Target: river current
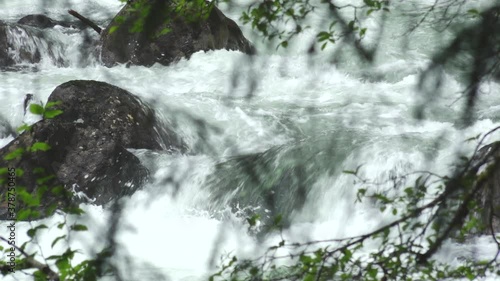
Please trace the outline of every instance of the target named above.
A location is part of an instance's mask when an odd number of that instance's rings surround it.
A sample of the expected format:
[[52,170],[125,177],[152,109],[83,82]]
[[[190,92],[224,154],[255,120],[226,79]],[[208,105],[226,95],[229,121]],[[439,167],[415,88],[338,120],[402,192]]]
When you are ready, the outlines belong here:
[[[500,125],[500,84],[491,82],[483,84],[474,122],[466,127],[460,125],[464,101],[460,93],[463,88],[459,69],[443,69],[443,85],[432,94],[432,103],[417,87],[420,77],[437,49],[447,43],[452,31],[439,31],[430,23],[425,23],[405,38],[403,34],[419,15],[418,11],[435,1],[395,1],[396,8],[387,19],[374,63],[370,65],[361,61],[348,46],[327,46],[324,51],[309,56],[306,51],[323,21],[322,14],[315,15],[310,28],[285,50],[266,45],[247,25],[241,30],[257,47],[259,54],[252,57],[233,51],[201,52],[170,66],[155,65],[150,68],[124,65],[108,68],[79,52],[84,38],[81,32],[57,27],[43,32],[56,44],[48,45],[42,41],[32,42],[42,47],[42,61],[35,65],[25,64],[20,71],[0,71],[0,113],[14,128],[23,122],[23,99],[28,92],[45,102],[55,87],[70,80],[85,79],[104,81],[125,89],[145,100],[185,139],[190,149],[185,155],[172,155],[149,151],[133,151],[152,172],[152,182],[126,200],[116,240],[119,246],[114,262],[121,270],[126,280],[158,280],[161,275],[167,280],[204,280],[217,269],[221,256],[255,257],[282,239],[278,234],[256,235],[245,220],[249,209],[265,214],[266,210],[247,197],[238,199],[237,191],[259,189],[238,164],[238,160],[251,156],[264,184],[274,185],[290,167],[300,166],[307,190],[300,203],[294,198],[283,197],[280,208],[288,213],[288,224],[282,235],[286,241],[295,242],[348,237],[363,234],[395,219],[390,211],[380,212],[377,207],[367,203],[355,203],[357,186],[354,176],[341,171],[359,169],[359,176],[380,182],[416,171],[429,171],[444,175],[450,173],[459,155],[470,155],[477,143],[465,141]],[[0,0],[0,20],[13,23],[26,14],[44,13],[54,18],[62,18],[70,7],[104,26],[122,5],[118,0],[84,1]],[[70,234],[71,248],[81,250],[76,260],[83,260],[102,248],[110,214],[106,208],[84,204],[84,222],[90,231]],[[486,236],[462,244],[447,242],[435,258],[445,263],[460,264],[460,257],[479,259],[492,258],[496,252],[494,243]],[[62,232],[55,226],[64,216],[57,215],[32,224],[45,223],[48,227],[37,238],[38,248],[30,249],[48,257],[64,248],[63,242],[52,249],[50,242]],[[376,44],[381,19],[375,17],[366,21],[366,45]],[[28,223],[18,223],[17,238],[19,244],[27,240]],[[241,8],[222,6],[227,15],[238,21]],[[485,7],[489,1],[470,1],[470,7]],[[6,145],[13,137],[0,139],[0,146]],[[416,118],[419,105],[423,110],[423,118]],[[498,140],[500,135],[492,134],[488,141]],[[296,182],[290,180],[281,184],[293,186]],[[14,276],[20,280],[27,277],[21,273]]]

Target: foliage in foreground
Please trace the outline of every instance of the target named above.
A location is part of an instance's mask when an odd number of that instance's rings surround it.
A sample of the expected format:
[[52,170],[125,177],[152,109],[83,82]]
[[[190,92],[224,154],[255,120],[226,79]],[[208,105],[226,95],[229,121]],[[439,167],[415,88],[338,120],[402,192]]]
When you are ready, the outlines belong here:
[[[477,174],[479,164],[471,159],[464,159],[457,165],[455,175],[448,177],[421,172],[410,186],[400,186],[396,183],[388,189],[378,189],[379,184],[370,182],[360,177],[358,171],[346,171],[358,180],[361,186],[358,192],[358,201],[370,201],[384,213],[391,212],[395,219],[390,223],[371,232],[357,237],[298,243],[283,240],[273,247],[269,248],[265,255],[255,260],[240,260],[236,257],[228,257],[219,271],[211,276],[211,280],[438,280],[449,278],[467,278],[471,280],[489,274],[500,275],[497,258],[500,252],[500,242],[491,229],[491,237],[497,245],[497,254],[493,259],[481,261],[463,257],[462,265],[455,267],[439,263],[432,258],[446,240],[464,241],[476,233],[484,233],[490,225],[476,214],[482,213],[478,195],[492,187],[483,183],[492,176],[492,168],[481,174]],[[323,26],[329,27],[316,33],[316,39],[323,50],[328,44],[341,43],[354,47],[360,57],[368,61],[373,59],[377,46],[370,48],[363,45],[361,40],[368,30],[363,25],[363,19],[391,12],[391,1],[365,0],[359,5],[338,5],[333,1],[282,0],[254,2],[242,16],[243,22],[248,23],[263,36],[271,40],[278,40],[278,46],[287,48],[289,41],[308,28],[306,19],[312,14],[320,10],[327,10],[331,21]],[[463,14],[477,18],[474,24],[461,29],[454,40],[437,54],[430,66],[421,76],[420,87],[430,100],[441,83],[438,69],[449,64],[459,55],[466,54],[471,61],[466,73],[464,124],[470,123],[473,118],[473,111],[481,83],[498,77],[499,59],[498,21],[500,5],[494,5],[481,12],[474,9],[461,11],[464,1],[457,0],[447,1],[438,1],[423,14],[421,19],[411,31],[415,29],[437,10],[442,11],[442,22],[447,27]],[[40,225],[28,230],[29,241],[14,247],[21,254],[17,261],[18,269],[26,272],[37,280],[94,280],[105,275],[112,275],[119,279],[119,274],[108,260],[113,256],[114,246],[112,242],[94,258],[75,264],[74,259],[78,251],[67,246],[61,254],[49,257],[40,262],[34,254],[25,251],[28,245],[36,245],[36,236],[48,226]],[[52,246],[68,241],[71,232],[88,230],[84,224],[67,224],[66,215],[80,215],[82,210],[76,208],[67,210],[63,220],[56,227],[67,229],[67,234],[53,239]],[[192,10],[200,7],[211,8],[205,1],[177,1],[179,11]],[[36,207],[39,194],[25,194],[19,198],[29,206]],[[147,19],[149,2],[136,0],[134,9],[144,10],[143,22]],[[41,143],[9,157],[19,157],[24,153],[34,153],[38,150],[49,149]],[[1,274],[9,274],[7,264],[1,263]],[[108,237],[113,241],[115,227],[110,227]],[[42,114],[48,111],[35,107],[32,112]],[[281,218],[277,217],[274,225],[279,229],[281,225]],[[119,217],[111,217],[112,225],[117,226]],[[425,88],[428,80],[435,81],[433,87]],[[248,220],[251,225],[257,223],[255,217]],[[345,11],[350,11],[350,16],[345,16]],[[138,21],[137,28],[144,26]],[[493,166],[499,165],[495,159]],[[119,210],[114,215],[120,215]]]
[[[415,180],[413,185],[401,187],[406,178],[391,179],[395,184],[387,188],[377,188],[378,184],[372,183],[358,176],[358,171],[345,171],[356,177],[361,186],[358,192],[358,201],[371,201],[384,213],[391,212],[395,218],[392,222],[369,233],[355,237],[298,243],[282,240],[279,244],[268,249],[265,255],[255,260],[240,260],[235,256],[227,258],[218,272],[211,276],[210,280],[441,280],[449,278],[466,278],[470,280],[489,275],[499,275],[500,238],[493,227],[493,214],[484,209],[493,209],[498,202],[483,203],[485,194],[495,194],[495,179],[500,161],[496,155],[492,161],[478,158],[479,150],[485,140],[493,131],[485,133],[471,158],[459,158],[454,174],[450,176],[440,176],[423,171]],[[435,1],[434,5],[423,12],[421,18],[408,32],[413,32],[431,16],[437,17],[442,16],[437,25],[449,28],[457,19],[472,18],[472,24],[459,27],[454,39],[435,54],[432,62],[420,77],[419,89],[426,97],[426,101],[416,109],[417,117],[422,118],[426,107],[440,93],[444,69],[465,58],[468,62],[462,66],[465,87],[462,93],[465,101],[462,123],[465,127],[475,121],[474,108],[482,84],[498,79],[500,61],[498,55],[500,48],[498,32],[500,28],[500,4],[496,3],[481,12],[475,9],[464,9],[465,1]],[[371,62],[377,49],[364,46],[361,41],[366,32],[362,20],[377,11],[390,12],[390,1],[365,1],[360,5],[337,5],[332,1],[320,1],[327,6],[332,20],[328,30],[320,31],[316,36],[323,50],[327,43],[341,42],[353,46],[361,58]],[[243,16],[243,21],[251,23],[264,37],[282,39],[280,46],[286,47],[290,38],[303,31],[302,21],[319,7],[308,1],[266,1],[252,5]],[[488,233],[497,246],[497,254],[489,260],[476,260],[471,257],[457,257],[463,265],[455,266],[440,263],[433,258],[446,241],[464,242],[480,233]],[[279,23],[291,23],[295,24],[295,29],[284,29]],[[349,19],[340,13],[344,9],[352,11],[353,16]],[[480,172],[487,162],[490,166],[484,171]]]
[[[380,215],[393,214],[393,221],[369,233],[355,237],[298,243],[282,240],[276,245],[269,248],[262,257],[252,260],[240,260],[235,256],[226,258],[220,271],[211,276],[210,280],[338,280],[444,280],[448,278],[466,278],[473,281],[479,277],[499,275],[500,237],[491,226],[491,216],[483,221],[481,217],[482,210],[480,195],[492,186],[487,183],[487,179],[495,176],[491,169],[477,175],[477,170],[485,162],[463,159],[463,163],[457,169],[457,174],[452,177],[441,177],[428,172],[415,173],[406,177],[417,177],[413,185],[404,187],[405,177],[391,180],[392,184],[387,187],[386,183],[372,183],[358,176],[359,168],[355,171],[343,171],[354,176],[362,187],[357,191],[357,201],[369,201],[381,211]],[[459,258],[461,266],[452,266],[438,261],[432,258],[448,238],[461,244],[476,234],[489,232],[497,247],[497,254],[489,260],[478,260],[465,254]],[[485,137],[499,128],[485,134]],[[280,227],[278,218],[276,226]]]

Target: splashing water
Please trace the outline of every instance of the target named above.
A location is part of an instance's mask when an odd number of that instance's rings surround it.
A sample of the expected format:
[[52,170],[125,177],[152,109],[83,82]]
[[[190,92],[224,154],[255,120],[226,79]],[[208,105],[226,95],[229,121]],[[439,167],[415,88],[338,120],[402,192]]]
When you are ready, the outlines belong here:
[[[172,66],[132,67],[118,66],[105,69],[91,54],[80,52],[86,35],[62,27],[41,31],[25,27],[9,27],[10,54],[17,63],[27,64],[23,57],[40,57],[34,65],[38,71],[0,72],[0,112],[13,128],[23,123],[23,97],[30,92],[44,102],[56,86],[72,79],[88,79],[105,81],[128,90],[154,105],[159,114],[189,143],[190,151],[185,155],[174,155],[142,150],[133,151],[150,170],[153,177],[152,182],[126,200],[116,239],[119,247],[115,262],[128,280],[159,280],[160,275],[175,280],[204,280],[214,269],[222,255],[235,254],[240,257],[255,257],[264,252],[267,246],[275,245],[281,238],[274,234],[259,238],[248,228],[245,219],[249,212],[267,213],[284,211],[290,214],[283,235],[287,241],[301,241],[348,237],[365,233],[391,221],[394,217],[386,212],[380,214],[372,204],[355,204],[357,186],[343,170],[355,170],[361,163],[360,174],[366,178],[382,181],[420,170],[427,170],[444,175],[450,172],[458,152],[471,153],[475,144],[463,143],[466,139],[498,126],[499,85],[495,83],[484,84],[478,106],[478,119],[468,128],[456,126],[462,109],[459,93],[463,86],[457,74],[446,70],[443,89],[426,108],[424,120],[414,119],[414,109],[423,99],[416,88],[419,75],[429,62],[433,51],[446,41],[450,34],[438,35],[427,26],[409,37],[410,47],[405,52],[398,44],[408,14],[395,12],[388,22],[374,66],[365,66],[346,49],[340,61],[330,62],[334,47],[311,57],[304,53],[304,44],[290,45],[290,51],[263,50],[260,55],[251,58],[241,53],[223,50],[197,54]],[[41,1],[0,1],[0,19],[10,23],[27,14],[44,12],[51,16],[62,15],[68,7],[89,15],[104,25],[120,8],[120,1],[51,1],[48,7]],[[84,223],[91,229],[88,233],[76,233],[69,238],[72,249],[81,249],[80,262],[102,248],[111,213],[108,209],[91,205],[81,205],[86,212]],[[467,244],[447,243],[436,257],[443,262],[459,264],[459,257],[491,258],[495,251],[491,240],[480,237]],[[49,226],[37,239],[39,246],[28,249],[46,257],[64,248],[62,243],[52,248],[51,241],[64,233],[55,226],[64,216],[59,214],[38,222]],[[274,192],[278,208],[271,211],[260,192]],[[17,242],[27,241],[28,223],[19,223]],[[315,33],[313,29],[300,36],[298,42],[310,42]],[[264,44],[246,27],[242,30],[260,47]],[[374,20],[368,30],[367,41],[373,40],[377,24]],[[303,185],[307,190],[298,201],[293,192]],[[13,137],[0,139],[0,145],[6,145]],[[292,173],[302,173],[302,178],[292,178]],[[238,12],[232,11],[227,14],[237,19]],[[498,139],[499,134],[490,136],[490,140]]]

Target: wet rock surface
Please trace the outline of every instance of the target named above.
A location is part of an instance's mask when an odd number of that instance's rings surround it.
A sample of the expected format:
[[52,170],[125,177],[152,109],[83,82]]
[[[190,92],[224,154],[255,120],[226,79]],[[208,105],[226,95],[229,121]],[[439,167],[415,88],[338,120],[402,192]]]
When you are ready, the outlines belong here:
[[[25,186],[27,193],[44,193],[39,208],[41,213],[51,210],[54,205],[61,208],[72,202],[88,201],[97,204],[105,204],[115,199],[131,194],[148,181],[149,172],[127,148],[178,151],[183,151],[185,147],[181,139],[155,116],[154,111],[132,94],[118,87],[102,82],[94,81],[77,80],[67,82],[57,87],[49,97],[48,103],[61,102],[46,110],[63,110],[62,114],[52,119],[46,119],[34,124],[30,130],[26,131],[0,150],[0,167],[14,167],[23,171],[23,175],[17,178],[17,186]],[[11,161],[4,161],[4,157],[19,149],[26,151]],[[47,143],[51,148],[46,151],[30,149],[40,143]],[[68,203],[67,193],[79,196],[73,197]],[[5,216],[5,211],[0,211],[0,217]],[[7,175],[3,174],[4,180],[8,181]],[[1,195],[5,198],[5,190]]]
[[[130,63],[134,65],[150,66],[156,63],[168,65],[183,58],[188,58],[195,52],[221,49],[236,50],[251,54],[255,52],[253,46],[243,35],[236,23],[224,15],[218,8],[214,6],[207,18],[202,20],[189,18],[172,11],[167,1],[151,1],[151,12],[146,18],[142,18],[140,12],[133,10],[133,3],[127,4],[116,16],[106,29],[102,32],[101,41],[102,46],[101,59],[106,66],[112,66],[119,63]],[[139,31],[134,31],[134,27],[138,21],[143,21],[143,28]]]

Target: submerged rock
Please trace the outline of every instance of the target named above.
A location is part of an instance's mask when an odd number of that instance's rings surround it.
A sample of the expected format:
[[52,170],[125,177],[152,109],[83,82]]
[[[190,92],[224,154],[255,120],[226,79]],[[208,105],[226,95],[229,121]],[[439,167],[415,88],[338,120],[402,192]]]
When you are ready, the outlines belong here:
[[[118,63],[130,63],[136,65],[152,66],[155,62],[166,65],[184,58],[189,58],[194,52],[221,49],[236,50],[250,54],[254,53],[254,49],[250,42],[245,38],[236,23],[224,15],[219,9],[214,6],[206,20],[196,20],[190,19],[173,11],[168,1],[151,1],[150,6],[151,13],[145,18],[139,11],[133,9],[133,3],[127,4],[116,16],[108,26],[101,34],[101,41],[102,45],[101,58],[105,66],[112,66]],[[132,30],[139,24],[143,25],[141,32]]]
[[[62,114],[52,119],[45,119],[33,125],[31,130],[24,132],[0,151],[0,167],[13,167],[24,171],[24,175],[16,177],[17,186],[24,186],[29,193],[44,192],[39,209],[43,213],[55,206],[62,207],[70,204],[64,194],[68,193],[80,195],[80,199],[90,201],[96,204],[104,204],[123,196],[131,194],[143,185],[148,179],[148,171],[127,148],[142,149],[180,151],[184,150],[184,144],[176,135],[156,118],[153,110],[143,103],[134,95],[118,87],[103,82],[78,80],[64,83],[56,88],[49,97],[48,102],[61,102],[49,110],[62,110]],[[28,151],[12,161],[3,160],[5,156],[19,149],[35,147],[42,142],[51,146],[49,151]],[[0,194],[4,199],[6,191],[2,190]],[[58,188],[52,187],[63,186],[63,192]],[[54,189],[58,194],[53,194]]]
[[[332,163],[342,163],[351,152],[363,144],[362,137],[356,145],[352,145],[352,138],[347,134],[333,141],[330,137],[322,137],[304,142],[290,144],[271,148],[263,152],[233,157],[217,165],[215,171],[208,177],[207,185],[211,190],[209,201],[213,205],[209,207],[220,212],[220,207],[225,208],[231,205],[232,211],[250,218],[256,214],[260,216],[261,225],[260,229],[261,234],[265,234],[274,227],[277,217],[280,224],[285,227],[289,226],[295,214],[301,213],[302,208],[311,208],[309,214],[314,215],[314,205],[306,205],[312,202],[323,200],[324,193],[315,189],[316,182],[322,177],[338,174],[343,168],[339,165],[332,165]],[[313,219],[304,217],[300,219]],[[332,207],[337,203],[332,202]]]
[[65,20],[55,20],[45,15],[41,14],[33,14],[25,16],[19,20],[18,19],[18,24],[30,26],[42,29],[52,28],[58,25],[66,28],[70,28],[83,29],[87,27],[84,24],[80,22],[69,21]]
[[12,127],[9,122],[4,116],[0,115],[0,138],[2,138],[2,139],[10,136],[14,136],[16,135],[15,131]]
[[[248,217],[259,215],[263,228],[261,229],[264,233],[271,229],[277,217],[281,217],[280,224],[284,226],[289,226],[293,212],[302,210],[313,182],[308,175],[304,164],[294,159],[288,163],[281,163],[276,159],[282,151],[278,148],[269,150],[265,152],[235,157],[217,165],[214,174],[209,177],[208,184],[212,190],[209,200],[216,206],[231,206],[233,212]],[[284,157],[292,158],[289,154]]]
[[[85,27],[81,24],[54,20],[42,15],[30,15],[23,18],[16,23],[5,23],[0,20],[0,70],[13,70],[13,71],[26,69],[26,65],[39,63],[43,58],[51,60],[56,66],[67,66],[67,62],[65,48],[64,44],[54,36],[54,31],[44,29],[60,25],[66,27],[75,27],[81,29]],[[86,48],[94,50],[98,41],[88,37],[82,47],[82,51],[87,51],[88,55],[83,57],[89,57],[92,52],[87,50]]]
[[0,67],[4,67],[13,65],[15,63],[11,56],[9,54],[9,45],[8,41],[6,28],[6,24],[0,21]]
[[57,65],[64,66],[64,61],[62,57],[63,49],[61,45],[56,42],[39,29],[33,27],[15,24],[0,24],[0,68],[5,69],[11,69],[10,66],[18,66],[21,64],[32,64],[41,62],[42,54],[49,58]]
[[40,14],[36,14],[32,15],[29,15],[25,16],[16,23],[35,27],[37,27],[42,29],[47,28],[51,28],[57,25],[59,25],[68,27],[70,26],[65,25],[65,23],[54,20],[47,16]]

